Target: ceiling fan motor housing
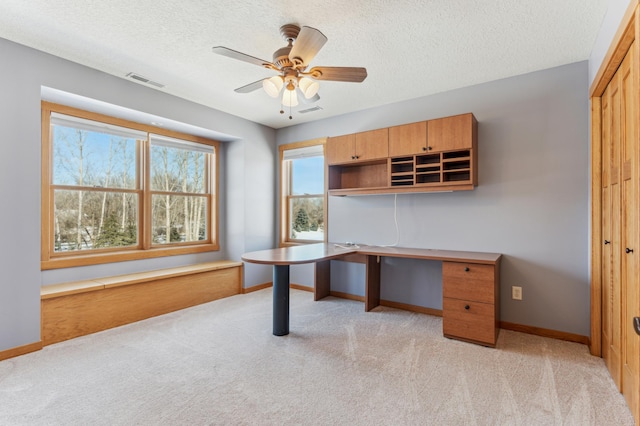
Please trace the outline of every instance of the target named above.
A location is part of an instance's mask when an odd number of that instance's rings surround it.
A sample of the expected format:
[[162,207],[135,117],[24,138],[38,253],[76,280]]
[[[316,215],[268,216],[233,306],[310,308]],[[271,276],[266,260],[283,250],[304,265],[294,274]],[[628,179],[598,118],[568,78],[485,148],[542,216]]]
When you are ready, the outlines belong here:
[[286,41],[290,43],[291,43],[296,40],[300,31],[300,27],[298,25],[292,24],[286,24],[280,27],[280,33],[284,39]]
[[273,55],[273,63],[278,67],[282,69],[285,68],[292,68],[295,66],[289,58],[289,54],[293,46],[293,42],[297,39],[300,31],[300,27],[294,24],[286,24],[280,27],[280,33],[288,45],[275,51]]
[[281,69],[285,68],[289,68],[293,67],[293,63],[289,60],[289,53],[293,47],[290,44],[289,46],[283,47],[275,51],[273,55],[273,61],[272,61],[275,65]]

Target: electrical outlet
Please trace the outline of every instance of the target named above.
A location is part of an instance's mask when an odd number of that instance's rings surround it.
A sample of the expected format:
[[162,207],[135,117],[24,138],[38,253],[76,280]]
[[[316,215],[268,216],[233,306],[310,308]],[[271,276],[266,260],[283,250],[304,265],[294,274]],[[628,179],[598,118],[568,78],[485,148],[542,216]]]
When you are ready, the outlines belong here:
[[518,286],[512,286],[512,299],[517,300],[522,300],[522,287]]

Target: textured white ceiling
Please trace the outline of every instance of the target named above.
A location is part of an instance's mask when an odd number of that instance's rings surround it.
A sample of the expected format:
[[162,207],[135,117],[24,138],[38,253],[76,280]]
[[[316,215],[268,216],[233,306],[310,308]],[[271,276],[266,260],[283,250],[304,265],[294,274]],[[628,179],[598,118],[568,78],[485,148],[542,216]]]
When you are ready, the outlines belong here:
[[[608,0],[296,0],[184,0],[180,2],[165,0],[0,0],[0,37],[20,43],[123,78],[131,71],[166,85],[162,91],[275,128],[283,127],[583,60],[588,58],[607,8]],[[319,107],[323,110],[297,115],[296,109],[307,109],[309,104],[294,108],[292,121],[279,113],[280,103],[261,90],[246,94],[236,94],[233,89],[271,75],[273,71],[211,53],[211,47],[221,45],[270,61],[275,50],[286,45],[279,33],[279,27],[287,22],[319,28],[329,40],[312,62],[312,66],[362,66],[368,69],[368,78],[362,83],[321,82]]]

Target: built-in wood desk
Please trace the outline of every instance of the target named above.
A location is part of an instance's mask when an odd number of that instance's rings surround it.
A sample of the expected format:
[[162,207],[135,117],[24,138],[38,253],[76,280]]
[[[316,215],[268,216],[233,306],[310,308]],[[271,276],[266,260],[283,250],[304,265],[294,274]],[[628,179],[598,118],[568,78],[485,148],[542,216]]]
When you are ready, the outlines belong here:
[[396,257],[443,261],[443,332],[445,336],[489,346],[495,346],[499,329],[499,267],[501,254],[490,253],[374,246],[357,246],[349,247],[332,244],[320,243],[259,251],[243,254],[242,259],[247,262],[273,265],[273,334],[279,336],[289,334],[289,266],[294,264],[315,263],[315,275],[314,300],[320,300],[330,294],[330,260],[338,260],[352,254],[364,255],[366,272],[365,282],[365,310],[369,311],[380,304],[380,257]]

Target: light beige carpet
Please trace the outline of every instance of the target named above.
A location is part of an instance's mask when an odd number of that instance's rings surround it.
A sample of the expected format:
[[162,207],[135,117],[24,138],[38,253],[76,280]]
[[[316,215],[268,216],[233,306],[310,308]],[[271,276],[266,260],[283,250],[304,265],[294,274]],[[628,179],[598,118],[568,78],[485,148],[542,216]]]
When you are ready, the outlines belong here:
[[0,425],[604,425],[633,425],[633,420],[622,396],[618,393],[601,359],[590,356],[586,346],[502,330],[496,350],[443,338],[440,318],[387,308],[365,313],[362,303],[333,298],[313,303],[311,293],[291,290],[291,335],[277,338],[271,334],[271,289],[244,295],[237,296],[100,333],[45,347],[42,351],[0,362]]

